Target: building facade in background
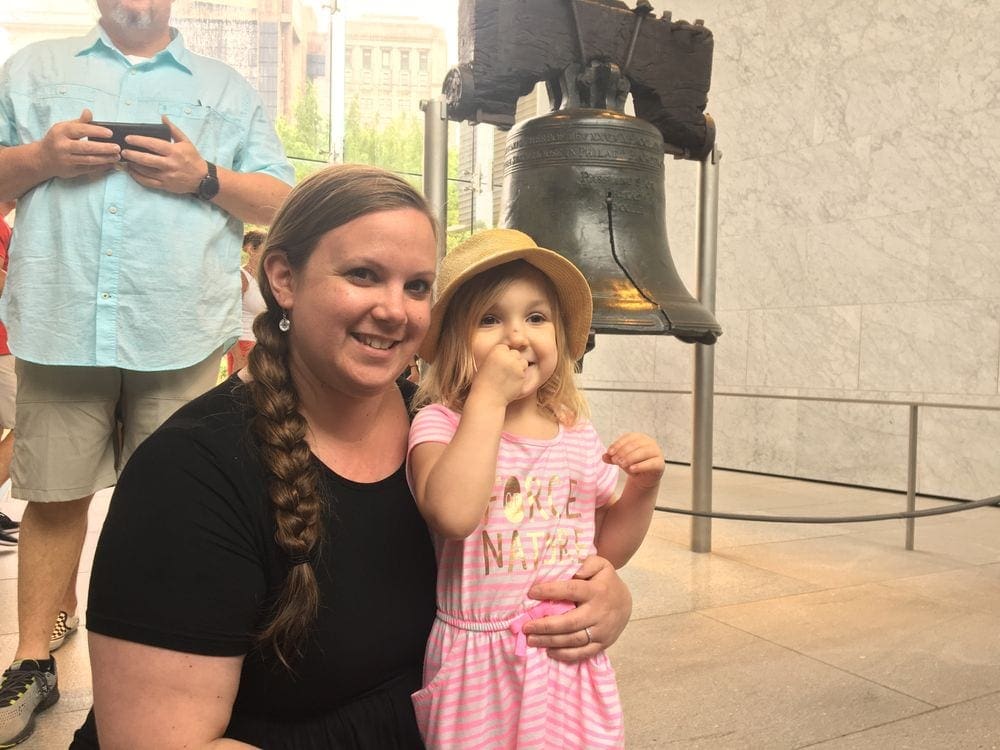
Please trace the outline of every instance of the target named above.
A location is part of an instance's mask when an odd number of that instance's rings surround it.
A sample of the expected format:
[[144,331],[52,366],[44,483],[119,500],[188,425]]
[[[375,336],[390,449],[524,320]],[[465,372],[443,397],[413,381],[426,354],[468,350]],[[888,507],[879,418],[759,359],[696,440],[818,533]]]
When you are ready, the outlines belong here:
[[345,101],[348,112],[356,101],[362,124],[377,128],[400,116],[423,117],[420,107],[421,100],[437,97],[448,68],[446,35],[443,29],[413,18],[367,15],[345,21],[345,48],[343,66]]
[[[299,0],[174,0],[173,22],[184,34],[189,46],[199,53],[225,61],[239,71],[259,92],[272,118],[289,115],[301,88],[307,81],[326,78],[327,31],[320,28],[320,20],[312,7]],[[323,56],[317,59],[317,50]]]

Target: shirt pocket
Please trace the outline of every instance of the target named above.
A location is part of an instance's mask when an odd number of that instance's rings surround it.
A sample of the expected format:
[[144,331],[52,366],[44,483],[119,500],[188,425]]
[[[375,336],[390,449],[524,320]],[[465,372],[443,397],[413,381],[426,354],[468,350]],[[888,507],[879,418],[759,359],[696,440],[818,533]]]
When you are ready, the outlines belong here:
[[176,101],[172,102],[160,102],[158,106],[160,114],[165,114],[185,135],[196,147],[203,158],[225,168],[231,168],[242,139],[242,133],[235,121],[224,115],[215,108],[200,102]]
[[15,111],[15,117],[22,143],[26,143],[41,140],[54,124],[65,121],[78,119],[85,108],[94,111],[104,93],[93,87],[83,85],[66,83],[53,83],[38,86],[28,95],[12,92],[11,96]]

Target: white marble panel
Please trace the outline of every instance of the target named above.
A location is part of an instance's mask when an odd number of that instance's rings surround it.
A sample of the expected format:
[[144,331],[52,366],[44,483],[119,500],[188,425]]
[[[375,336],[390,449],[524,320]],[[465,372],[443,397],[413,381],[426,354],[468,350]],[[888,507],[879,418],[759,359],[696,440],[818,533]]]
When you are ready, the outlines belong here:
[[751,11],[767,6],[768,0],[678,0],[665,3],[660,3],[655,6],[658,12],[670,10],[674,20],[683,19],[693,23],[696,19],[702,19],[709,28],[714,30],[714,24],[723,19],[737,17]]
[[806,231],[787,227],[773,227],[770,231],[744,236],[724,236],[719,239],[718,246],[716,302],[719,309],[745,309],[804,306],[809,301],[806,280]]
[[956,116],[942,115],[932,121],[917,122],[898,130],[873,136],[871,148],[871,183],[866,212],[871,216],[956,207],[973,204],[995,204],[1000,198],[1000,130],[997,126],[1000,110],[992,109]]
[[791,184],[790,189],[799,192],[811,223],[821,223],[841,220],[856,215],[867,203],[871,179],[870,138],[862,136],[851,140],[823,144],[796,153],[791,156],[805,165],[805,178],[797,184]]
[[979,499],[1000,494],[1000,413],[927,407],[919,409],[918,478],[918,492],[968,499]]
[[[716,55],[708,109],[719,123],[720,171],[718,317],[726,330],[716,349],[716,388],[773,393],[983,402],[1000,399],[1000,263],[1000,226],[994,212],[1000,197],[1000,13],[986,0],[740,0],[686,0],[668,6],[676,18],[702,18],[715,35]],[[780,473],[824,471],[840,481],[888,482],[905,427],[885,420],[884,406],[803,406],[794,401],[770,403],[754,420],[748,400],[716,396],[716,455],[732,456],[733,467]],[[629,350],[632,337],[614,337],[616,342],[589,356],[584,381],[675,389],[691,387],[690,348],[668,337],[656,337],[652,355]],[[666,160],[666,216],[671,255],[687,289],[694,292],[697,249],[695,231],[698,164]],[[637,407],[658,412],[655,426],[690,451],[690,396],[610,397],[613,428]],[[947,472],[952,452],[962,457],[971,428],[944,430],[932,454],[942,462],[941,470],[922,467],[921,486],[954,485]],[[975,487],[990,481],[992,462],[971,449],[973,467],[961,475]],[[826,438],[826,447],[813,452],[804,438],[815,433]],[[996,441],[990,427],[983,427],[983,446]]]
[[924,37],[885,46],[879,46],[858,56],[843,58],[817,69],[814,138],[817,143],[857,138],[861,136],[893,130],[932,116],[940,103],[939,75],[940,45],[928,44]]
[[1000,360],[1000,301],[957,300],[948,302],[872,305],[864,307],[861,331],[860,388],[868,389],[968,394],[997,394],[998,364]]
[[677,462],[689,462],[691,445],[691,400],[689,395],[662,393],[639,393],[623,391],[585,391],[591,413],[591,419],[602,440],[608,445],[621,434],[628,431],[645,432],[656,439],[667,460]]
[[797,411],[797,404],[794,400],[759,398],[729,397],[716,395],[714,402],[713,465],[719,468],[728,468],[791,476],[794,472]]
[[[718,146],[723,158],[721,165],[723,176],[728,165],[737,161],[754,159],[807,147],[812,144],[815,88],[814,74],[813,70],[804,70],[801,76],[791,78],[784,76],[721,92],[711,90],[708,110],[718,125]],[[725,188],[725,179],[720,179],[721,186]]]
[[[747,362],[749,315],[747,311],[738,311],[720,310],[715,314],[724,332],[715,345],[715,384],[717,388],[745,386],[747,377]],[[690,368],[693,374],[693,361],[689,354],[688,361],[692,363]]]
[[712,72],[712,91],[719,92],[739,88],[755,82],[772,78],[779,73],[779,69],[768,56],[769,35],[773,32],[768,28],[766,8],[752,8],[738,15],[715,19],[706,24],[713,32],[715,41]]
[[615,393],[607,391],[592,391],[583,389],[590,413],[590,418],[598,433],[605,440],[614,433],[615,403]]
[[868,205],[871,180],[870,138],[863,137],[848,141],[835,142],[732,164],[720,176],[725,173],[727,190],[720,189],[720,235],[749,235],[767,232],[789,225],[799,226],[842,220],[856,215]]
[[992,3],[965,0],[960,16],[963,20],[962,33],[955,33],[942,40],[943,50],[940,55],[940,92],[942,109],[954,112],[969,112],[1000,107],[1000,16]]
[[638,393],[622,392],[614,394],[614,426],[609,434],[601,433],[602,438],[609,444],[626,432],[638,432],[647,434],[657,441],[663,451],[666,452],[666,445],[672,433],[667,424],[661,422],[661,414],[664,410],[660,403],[670,397],[669,394],[653,393]]
[[831,306],[751,311],[748,332],[748,361],[747,386],[820,387],[842,389],[856,389],[858,384],[858,362],[861,314],[859,306]]
[[793,183],[800,183],[807,178],[804,167],[785,156],[778,159],[768,157],[727,163],[724,158],[720,165],[720,176],[718,222],[719,243],[731,236],[750,236],[778,227],[805,225],[809,219],[801,203],[788,187]]
[[957,13],[952,4],[939,0],[881,0],[875,4],[867,0],[813,0],[806,2],[776,0],[769,4],[767,23],[771,29],[769,52],[770,59],[785,70],[812,65],[821,67],[864,52],[931,34],[939,35],[941,13]]
[[664,394],[657,400],[657,439],[667,461],[690,463],[692,443],[692,400],[690,395]]
[[930,299],[977,298],[996,297],[1000,286],[1000,227],[995,204],[962,206],[952,209],[927,211],[930,221],[930,257],[931,281],[928,293]]
[[922,300],[926,298],[930,273],[930,218],[924,211],[919,213],[816,225],[808,229],[805,244],[806,282],[798,292],[815,304],[848,304]]
[[908,425],[908,408],[903,406],[857,403],[799,401],[798,410],[794,475],[799,477],[890,489],[906,489],[906,477]]
[[655,336],[615,335],[601,334],[596,337],[594,349],[584,357],[582,376],[585,383],[601,381],[630,384],[647,384],[654,381]]
[[672,389],[691,389],[693,373],[693,347],[671,336],[657,336],[655,340],[655,357],[654,378],[657,386]]

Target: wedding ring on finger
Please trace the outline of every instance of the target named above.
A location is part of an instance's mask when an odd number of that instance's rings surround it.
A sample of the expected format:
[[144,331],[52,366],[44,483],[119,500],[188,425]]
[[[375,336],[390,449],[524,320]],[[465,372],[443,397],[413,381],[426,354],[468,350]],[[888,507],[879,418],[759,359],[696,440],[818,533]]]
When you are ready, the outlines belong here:
[[593,640],[591,632],[589,627],[585,627],[584,630],[585,634],[587,638],[587,643],[584,645],[588,645],[593,642]]

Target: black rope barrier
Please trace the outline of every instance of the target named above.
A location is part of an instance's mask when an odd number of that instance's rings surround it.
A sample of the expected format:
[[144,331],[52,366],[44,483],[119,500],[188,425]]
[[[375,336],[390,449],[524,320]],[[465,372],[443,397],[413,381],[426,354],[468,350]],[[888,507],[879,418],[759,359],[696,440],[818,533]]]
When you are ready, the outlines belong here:
[[694,516],[732,520],[789,523],[847,523],[903,519],[948,514],[991,505],[1000,505],[1000,495],[975,501],[965,502],[951,506],[942,506],[920,510],[871,515],[834,517],[757,515],[694,510],[661,506],[655,506],[655,510],[664,512]]

